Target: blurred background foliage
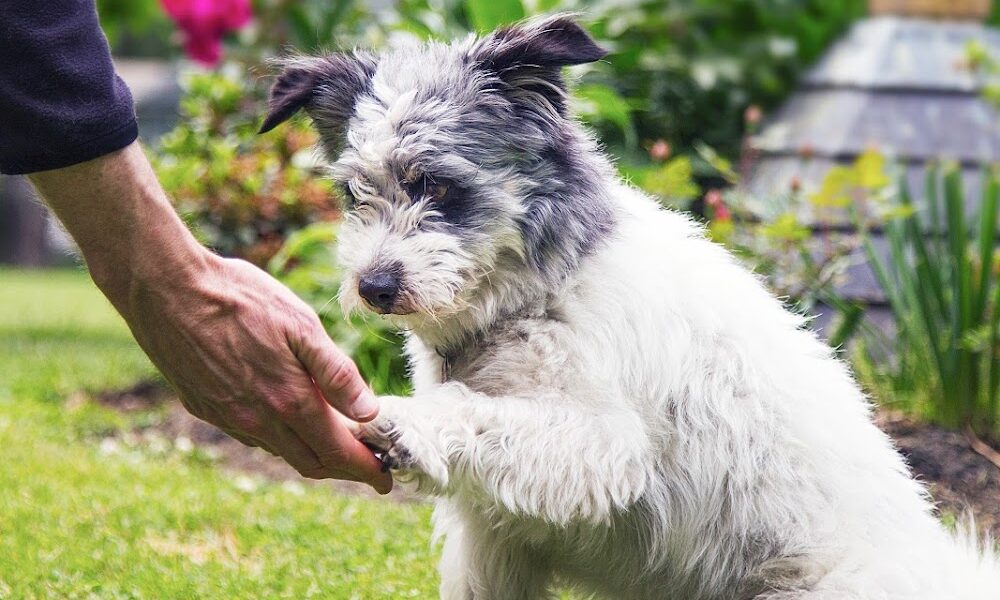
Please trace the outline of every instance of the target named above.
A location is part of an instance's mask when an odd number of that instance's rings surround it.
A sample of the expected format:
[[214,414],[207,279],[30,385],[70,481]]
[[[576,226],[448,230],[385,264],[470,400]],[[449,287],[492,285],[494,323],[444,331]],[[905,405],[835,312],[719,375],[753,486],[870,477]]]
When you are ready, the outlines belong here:
[[[224,254],[241,257],[270,270],[315,307],[337,341],[347,347],[377,391],[398,393],[406,389],[405,368],[399,356],[402,339],[379,322],[344,318],[335,299],[339,282],[332,250],[340,203],[332,186],[323,179],[310,149],[315,139],[305,119],[298,118],[266,136],[257,136],[271,71],[267,61],[290,52],[333,51],[357,46],[385,48],[405,41],[458,38],[552,11],[575,11],[597,40],[612,52],[605,60],[569,70],[575,110],[616,157],[622,174],[671,206],[694,210],[714,220],[713,232],[757,265],[769,265],[767,275],[809,282],[787,292],[810,304],[822,296],[826,285],[810,272],[824,267],[800,261],[793,276],[767,258],[786,255],[792,244],[805,256],[804,239],[786,240],[795,225],[786,221],[736,229],[733,223],[758,222],[760,217],[733,220],[718,189],[734,183],[730,163],[738,158],[746,132],[760,121],[762,112],[786,96],[798,73],[864,9],[864,0],[613,0],[402,0],[371,3],[358,0],[251,0],[253,20],[233,31],[217,27],[223,50],[220,62],[183,69],[179,125],[151,148],[161,182],[200,241]],[[198,11],[178,0],[98,0],[101,21],[116,52],[129,55],[173,57],[198,30],[179,20],[175,31],[163,8],[169,4],[174,14],[185,9],[205,21],[226,17]],[[718,200],[707,208],[702,196]],[[226,3],[205,4],[222,11]]]
[[[179,125],[152,148],[161,182],[201,241],[223,254],[241,257],[272,271],[319,310],[335,339],[349,348],[364,374],[380,392],[405,390],[405,370],[399,358],[400,338],[377,323],[343,319],[335,300],[339,280],[328,245],[333,243],[340,202],[313,160],[314,136],[304,119],[297,119],[266,136],[257,136],[270,74],[268,60],[286,53],[332,51],[358,46],[384,48],[408,40],[453,39],[552,11],[573,11],[611,53],[606,60],[570,70],[575,112],[598,132],[625,176],[674,207],[701,209],[702,191],[726,181],[695,147],[712,148],[721,161],[737,157],[746,128],[758,122],[761,111],[786,95],[796,76],[851,20],[863,13],[863,0],[832,3],[816,0],[406,0],[372,3],[357,0],[252,0],[253,20],[233,31],[217,27],[222,61],[183,70]],[[114,49],[122,54],[175,56],[191,35],[204,33],[179,19],[175,32],[162,7],[221,23],[225,18],[206,9],[225,10],[225,3],[186,6],[177,0],[98,0],[99,15]]]
[[[984,430],[995,428],[1000,377],[1000,285],[991,274],[1000,270],[996,258],[983,252],[982,244],[996,239],[995,198],[982,214],[942,220],[932,252],[921,246],[912,205],[891,163],[874,149],[830,171],[816,190],[803,190],[796,182],[766,198],[752,197],[740,186],[752,157],[747,141],[768,110],[790,94],[799,74],[866,9],[862,0],[383,0],[227,0],[251,3],[253,18],[246,26],[218,30],[222,61],[183,70],[179,125],[151,148],[162,184],[201,241],[223,253],[246,258],[280,278],[319,312],[331,334],[353,357],[378,392],[401,393],[407,389],[405,365],[400,357],[401,338],[380,321],[344,317],[336,300],[340,279],[333,253],[340,202],[315,161],[313,132],[301,116],[265,136],[257,135],[271,74],[268,60],[292,52],[314,53],[356,47],[386,48],[411,40],[454,39],[552,11],[573,11],[610,53],[606,60],[568,69],[575,113],[596,131],[626,178],[672,207],[691,211],[706,223],[710,234],[767,279],[774,292],[807,314],[823,306],[837,315],[826,334],[835,348],[855,337],[855,366],[870,389],[913,399],[928,418],[954,426],[973,423]],[[194,30],[174,29],[156,0],[98,0],[102,22],[115,49],[126,54],[173,56]],[[841,296],[837,283],[859,254],[871,261],[890,304],[893,336],[867,324],[862,306]],[[942,206],[955,206],[966,200],[951,176],[932,170],[930,189],[942,190]],[[983,47],[972,44],[967,50],[968,65],[992,82],[1000,71]],[[887,258],[875,255],[867,232],[887,231],[894,249]],[[824,221],[824,215],[850,210],[853,229]],[[985,86],[985,97],[1000,104],[996,85]],[[974,298],[975,314],[956,311]],[[982,393],[966,390],[985,381]],[[803,169],[812,156],[802,153]]]
[[[452,39],[553,10],[576,11],[611,54],[600,63],[574,68],[571,73],[576,113],[597,131],[627,178],[672,205],[689,209],[707,188],[727,183],[694,149],[701,144],[729,160],[738,156],[746,129],[760,120],[761,111],[786,96],[798,73],[853,19],[863,13],[863,0],[830,3],[819,0],[404,0],[368,4],[357,0],[253,0],[253,21],[228,36],[222,63],[184,74],[180,125],[158,144],[158,166],[165,186],[204,242],[220,251],[264,265],[290,231],[314,221],[334,218],[337,205],[325,184],[317,181],[305,149],[312,142],[308,128],[297,122],[262,140],[255,136],[269,82],[267,60],[292,51],[317,52],[361,46],[388,47],[404,39]],[[136,48],[136,40],[163,40],[162,30],[170,24],[155,0],[101,0],[98,8],[112,44],[126,54]],[[184,26],[173,38],[185,35]]]

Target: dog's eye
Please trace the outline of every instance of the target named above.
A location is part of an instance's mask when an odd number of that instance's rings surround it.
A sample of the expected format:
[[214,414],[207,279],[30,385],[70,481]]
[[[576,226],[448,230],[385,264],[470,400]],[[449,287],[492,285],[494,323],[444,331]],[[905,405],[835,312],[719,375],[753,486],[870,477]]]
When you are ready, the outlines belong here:
[[451,187],[445,184],[437,183],[427,187],[427,195],[435,201],[439,202],[443,200],[447,197]]
[[448,182],[432,179],[427,176],[422,176],[416,181],[409,185],[408,193],[413,201],[424,199],[436,204],[440,204],[448,202],[452,197],[454,193],[455,187]]

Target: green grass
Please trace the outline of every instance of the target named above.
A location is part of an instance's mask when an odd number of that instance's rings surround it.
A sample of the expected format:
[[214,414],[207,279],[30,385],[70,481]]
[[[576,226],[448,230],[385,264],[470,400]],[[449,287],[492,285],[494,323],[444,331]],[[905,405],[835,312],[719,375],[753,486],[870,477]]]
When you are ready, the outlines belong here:
[[388,501],[337,495],[326,487],[264,482],[223,472],[194,452],[106,442],[104,436],[129,427],[130,419],[90,402],[78,393],[125,386],[156,373],[129,336],[128,330],[82,273],[69,271],[21,272],[0,269],[0,598],[378,598],[433,597],[437,587],[427,505],[398,505]]

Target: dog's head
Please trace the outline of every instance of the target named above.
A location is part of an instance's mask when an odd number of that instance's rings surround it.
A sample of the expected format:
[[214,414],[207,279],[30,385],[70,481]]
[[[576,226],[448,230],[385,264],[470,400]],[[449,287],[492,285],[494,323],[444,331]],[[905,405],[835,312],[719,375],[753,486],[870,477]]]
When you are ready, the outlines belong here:
[[[604,162],[593,160],[593,144],[567,116],[567,101],[561,67],[599,60],[606,53],[572,20],[563,16],[499,30],[486,37],[447,44],[432,43],[378,55],[359,52],[290,60],[272,88],[268,115],[261,129],[266,132],[302,108],[311,116],[349,204],[340,236],[339,253],[346,275],[340,298],[347,311],[363,306],[376,312],[440,321],[484,302],[506,302],[521,280],[561,276],[611,223],[607,205],[592,198],[595,179],[606,174]],[[483,300],[489,287],[492,300]]]

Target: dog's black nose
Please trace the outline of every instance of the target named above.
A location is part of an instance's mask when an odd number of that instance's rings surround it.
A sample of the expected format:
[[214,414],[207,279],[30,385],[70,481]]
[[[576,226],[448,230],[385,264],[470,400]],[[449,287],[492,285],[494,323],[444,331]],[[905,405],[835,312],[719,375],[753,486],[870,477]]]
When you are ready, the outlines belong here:
[[400,282],[398,277],[388,272],[380,271],[367,274],[360,278],[358,289],[360,295],[372,306],[384,312],[390,312],[399,294]]

